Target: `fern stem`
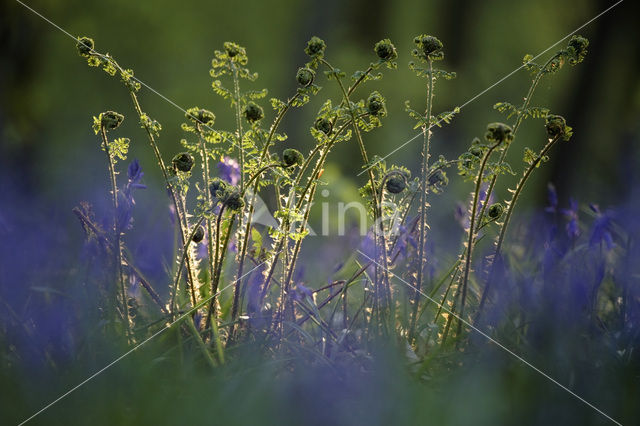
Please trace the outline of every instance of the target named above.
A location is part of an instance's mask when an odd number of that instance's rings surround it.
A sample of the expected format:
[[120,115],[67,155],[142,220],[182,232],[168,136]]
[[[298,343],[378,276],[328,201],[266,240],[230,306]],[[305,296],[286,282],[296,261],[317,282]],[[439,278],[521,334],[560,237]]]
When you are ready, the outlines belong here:
[[419,293],[422,287],[423,275],[425,264],[424,254],[427,223],[427,203],[428,181],[429,168],[428,164],[430,153],[430,143],[431,135],[430,126],[434,91],[433,62],[431,58],[428,58],[429,68],[429,80],[427,96],[427,104],[425,114],[427,124],[423,126],[423,151],[422,149],[423,160],[421,170],[420,216],[419,239],[419,249],[417,277],[415,287],[414,302],[409,331],[409,340],[414,342],[415,336],[415,331],[419,302]]
[[240,105],[240,94],[238,70],[232,62],[233,70],[233,78],[235,102],[235,114],[238,137],[238,154],[239,158],[240,180],[240,190],[242,191],[244,188],[244,157],[243,136],[243,132],[241,116]]
[[[549,59],[541,68],[535,76],[528,90],[525,98],[514,123],[512,133],[515,138],[517,132],[525,117],[525,111],[529,106],[534,93],[543,76],[547,73],[545,70],[557,56],[557,54]],[[483,217],[488,206],[488,202],[493,192],[498,176],[494,175],[490,181],[483,204],[480,217]],[[508,150],[508,146],[503,149],[497,165],[502,165],[506,158]]]
[[[464,318],[464,311],[466,299],[468,280],[470,272],[473,250],[475,234],[474,230],[479,198],[479,194],[486,164],[493,151],[503,142],[501,140],[490,147],[483,157],[479,171],[477,176],[473,198],[468,235],[468,239],[467,243],[465,261],[463,272],[459,318]],[[458,335],[460,335],[462,324],[459,320],[458,327]]]
[[[310,189],[313,183],[317,181],[319,173],[323,166],[328,153],[339,136],[352,122],[348,121],[337,130],[330,141],[325,144],[316,146],[312,152],[306,159],[298,174],[292,186],[293,189],[299,186],[306,170],[310,163],[312,158],[317,152],[321,152],[319,160],[316,163],[299,200],[295,207],[299,210],[301,208],[307,193]],[[265,278],[259,300],[261,305],[269,289],[271,280],[280,254],[283,250],[286,242],[287,235],[281,235],[275,246],[276,248],[273,260],[272,260]],[[294,197],[290,196],[287,202],[286,210],[291,209]],[[284,220],[283,225],[288,231],[289,225],[288,221]]]
[[[373,231],[376,250],[376,256],[378,259],[378,246],[381,250],[382,266],[376,265],[376,276],[379,269],[383,277],[383,287],[390,298],[385,297],[387,306],[391,308],[392,304],[390,297],[390,286],[388,272],[388,265],[386,241],[384,235],[381,206],[377,204],[378,198],[374,172],[371,167],[367,167],[374,205],[374,222]],[[351,106],[350,95],[361,82],[365,80],[362,75],[347,92],[339,76],[336,73],[335,78],[343,95],[343,103],[345,103],[352,119],[352,125],[365,167],[369,164],[368,154],[359,128],[357,124],[357,118]],[[335,68],[323,58],[322,61],[330,70],[335,71]],[[373,69],[370,66],[365,76]],[[376,281],[376,288],[378,283]]]
[[[263,172],[270,168],[278,166],[273,164],[261,167],[249,180],[246,186],[250,186],[252,181],[255,180],[253,188],[252,199],[249,205],[249,209],[238,258],[238,277],[242,277],[247,250],[254,210],[254,205],[260,182],[260,178]],[[263,163],[268,156],[268,150],[273,140],[275,133],[281,122],[293,103],[298,97],[299,92],[289,99],[272,124],[270,131],[260,156],[259,166]],[[232,340],[235,330],[235,321],[237,318],[239,310],[239,298],[242,286],[242,282],[235,282],[232,310],[232,324],[229,335]]]
[[200,217],[194,226],[188,237],[187,243],[184,243],[180,260],[178,263],[178,268],[174,280],[171,293],[170,312],[172,315],[175,311],[176,305],[176,300],[181,274],[182,276],[182,270],[188,258],[189,249],[189,245],[198,228],[206,218]]
[[114,210],[113,215],[113,228],[115,245],[114,250],[121,296],[122,307],[123,311],[122,314],[125,322],[128,339],[131,340],[132,338],[127,300],[126,288],[125,287],[123,265],[122,257],[121,236],[118,221],[118,204],[117,189],[116,174],[112,155],[109,148],[109,144],[105,127],[101,125],[100,130],[102,141],[108,161],[108,167],[112,191],[112,201]]
[[[196,123],[196,130],[198,134],[200,145],[200,154],[202,158],[202,172],[203,190],[205,193],[205,202],[208,209],[212,204],[211,195],[208,188],[209,184],[209,167],[208,154],[206,146],[206,141],[202,134],[202,130],[200,123]],[[213,273],[214,269],[213,262],[213,234],[211,221],[208,217],[206,220],[207,236],[208,239],[207,244],[209,279],[213,282]]]
[[[539,154],[526,170],[518,183],[511,199],[508,204],[508,207],[505,213],[505,218],[500,230],[494,253],[494,260],[501,255],[501,249],[513,211],[520,195],[527,181],[534,170],[540,163],[547,153],[561,137],[557,136],[552,139],[550,139]],[[491,284],[495,277],[495,263],[491,268],[490,277],[483,291],[474,323],[478,321],[487,299]]]
[[[184,224],[186,216],[182,209],[177,196],[173,187],[172,187],[167,169],[152,132],[147,126],[144,126],[151,146],[164,178],[166,187],[176,211],[176,216],[179,227],[181,239],[183,245],[190,240],[186,240],[187,229]],[[129,92],[136,112],[142,121],[143,113],[138,98],[134,91],[130,90]],[[190,256],[187,252],[186,262],[188,279],[192,289],[194,286],[194,276],[191,264]]]
[[[212,284],[212,295],[215,295],[219,287],[219,283],[222,273],[222,269],[224,262],[225,253],[226,253],[235,220],[235,213],[230,217],[227,231],[224,240],[220,245],[221,231],[221,223],[223,214],[225,209],[224,205],[222,205],[216,221],[216,247],[215,269]],[[216,320],[215,315],[217,298],[213,296],[210,302],[207,311],[205,323],[205,329],[208,329],[210,325],[212,317]]]
[[[326,145],[308,180],[306,185],[296,206],[297,211],[301,209],[306,198],[307,202],[302,222],[299,228],[299,232],[304,232],[309,218],[311,206],[320,172],[323,168],[327,157],[335,141],[345,128],[354,122],[350,120],[338,129],[332,140]],[[300,249],[302,240],[301,238],[296,241],[293,255],[287,268],[287,275],[283,284],[286,292],[288,290],[297,259]],[[294,186],[298,185],[300,181],[297,180]]]

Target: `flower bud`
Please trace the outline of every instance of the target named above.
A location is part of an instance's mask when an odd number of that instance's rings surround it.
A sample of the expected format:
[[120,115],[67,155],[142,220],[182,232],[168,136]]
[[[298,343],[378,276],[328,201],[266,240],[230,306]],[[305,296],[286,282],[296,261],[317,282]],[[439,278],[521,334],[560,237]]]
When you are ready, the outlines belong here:
[[228,183],[220,178],[216,178],[212,180],[209,186],[209,190],[212,197],[216,199],[224,198],[228,190]]
[[504,211],[504,206],[500,203],[495,203],[490,206],[488,210],[488,217],[495,220],[501,217]]
[[566,125],[566,120],[562,116],[550,114],[546,118],[546,122],[545,126],[547,134],[550,139],[562,137],[565,141],[569,140],[572,135],[572,128]]
[[331,124],[330,120],[321,117],[317,119],[314,125],[315,129],[321,131],[327,135],[331,132],[332,128],[332,124]]
[[300,68],[297,72],[296,77],[297,82],[302,86],[305,87],[310,85],[314,80],[315,75],[314,71],[309,68],[305,67],[304,68]]
[[195,123],[199,123],[206,126],[210,126],[214,124],[215,120],[215,114],[210,111],[196,107],[192,108],[189,108],[184,116],[189,119]]
[[469,153],[476,157],[481,158],[483,154],[483,149],[479,146],[473,146],[469,149]]
[[203,227],[202,226],[198,226],[198,227],[194,233],[192,239],[192,241],[196,243],[200,243],[203,239],[205,234],[205,231]]
[[326,46],[325,42],[318,37],[314,36],[308,41],[307,46],[304,50],[306,54],[312,57],[321,57],[324,53]]
[[506,142],[507,144],[513,140],[512,128],[504,123],[490,123],[487,127],[487,131],[485,137],[489,142],[500,143]]
[[232,42],[225,42],[223,46],[224,46],[225,51],[229,57],[229,58],[233,58],[237,56],[242,53],[244,53],[245,49],[237,44]]
[[173,157],[172,162],[174,169],[185,173],[190,172],[194,165],[194,159],[192,155],[186,152],[182,152]]
[[113,111],[107,111],[99,115],[101,120],[101,126],[108,130],[114,130],[120,126],[124,119],[123,115]]
[[286,167],[291,167],[296,165],[300,165],[304,162],[304,158],[303,154],[299,151],[295,149],[286,149],[283,153],[283,162]]
[[571,65],[575,65],[578,63],[582,62],[587,53],[587,48],[589,44],[588,39],[578,35],[574,35],[570,40],[567,47],[567,51],[570,57],[569,62],[570,60]]
[[433,186],[436,185],[446,186],[448,183],[448,179],[446,175],[442,170],[438,169],[429,176],[428,181],[429,185]]
[[233,190],[227,194],[223,202],[226,207],[231,210],[236,211],[241,210],[244,206],[244,200],[241,195],[241,193],[237,190]]
[[93,39],[86,37],[79,37],[76,46],[79,55],[86,57],[92,53],[95,46]]
[[374,116],[380,115],[384,115],[385,107],[384,99],[381,94],[376,91],[371,94],[367,100],[367,109],[370,114]]
[[441,55],[441,50],[443,46],[442,42],[437,38],[433,36],[427,35],[421,35],[414,38],[414,42],[418,47],[418,55],[426,58],[430,57],[434,55]]
[[391,61],[397,58],[397,52],[395,47],[389,39],[384,39],[375,44],[374,50],[377,56],[382,60],[387,61]]
[[406,187],[406,180],[399,176],[392,176],[387,179],[386,184],[386,188],[388,192],[393,194],[397,194],[403,191]]
[[264,114],[263,110],[260,106],[253,102],[249,102],[245,107],[243,113],[247,121],[251,123],[257,122],[263,118]]

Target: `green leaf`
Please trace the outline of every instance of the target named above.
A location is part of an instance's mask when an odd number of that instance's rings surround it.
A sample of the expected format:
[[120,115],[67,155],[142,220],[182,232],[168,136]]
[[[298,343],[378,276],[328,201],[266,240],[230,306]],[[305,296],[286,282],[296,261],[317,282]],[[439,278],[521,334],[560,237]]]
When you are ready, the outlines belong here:
[[252,249],[255,251],[256,255],[261,252],[262,244],[262,235],[257,229],[253,228],[251,229]]

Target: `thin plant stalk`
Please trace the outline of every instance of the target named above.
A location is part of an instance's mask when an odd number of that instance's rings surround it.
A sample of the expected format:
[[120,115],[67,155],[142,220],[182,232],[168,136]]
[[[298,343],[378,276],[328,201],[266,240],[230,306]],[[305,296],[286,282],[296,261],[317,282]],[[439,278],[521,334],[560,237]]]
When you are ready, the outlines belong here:
[[122,257],[121,236],[118,221],[118,198],[117,191],[116,174],[112,155],[109,148],[109,143],[104,125],[100,125],[100,130],[102,141],[108,161],[108,167],[112,191],[112,201],[114,210],[113,215],[113,227],[115,246],[114,250],[117,269],[118,279],[120,287],[121,299],[123,312],[122,313],[126,328],[128,338],[132,339],[130,324],[125,283]]
[[423,159],[421,171],[420,202],[419,243],[418,265],[416,283],[416,290],[414,295],[413,306],[409,331],[409,340],[414,341],[419,302],[420,298],[419,293],[422,287],[423,274],[425,263],[425,256],[424,252],[426,240],[427,220],[427,203],[428,181],[429,168],[428,164],[430,155],[430,143],[431,135],[430,124],[431,120],[433,99],[435,78],[432,74],[433,70],[433,62],[431,58],[428,58],[429,72],[429,82],[427,90],[427,104],[425,113],[426,123],[422,128],[423,136],[423,149],[422,151]]
[[556,136],[548,141],[547,143],[539,154],[529,166],[518,183],[511,199],[506,210],[505,217],[496,245],[495,252],[495,256],[499,256],[512,214],[519,197],[527,181],[533,172],[538,166],[547,153],[557,142],[561,136]]
[[[503,141],[499,141],[491,146],[483,156],[478,174],[476,178],[475,190],[474,190],[468,235],[465,260],[462,279],[462,285],[459,317],[463,319],[466,299],[468,280],[471,267],[475,234],[474,230],[475,226],[476,215],[478,207],[480,189],[483,178],[485,166],[489,158],[493,152]],[[458,327],[458,336],[461,332],[462,322],[459,322]]]
[[[214,275],[212,279],[212,294],[216,293],[219,286],[219,282],[222,271],[226,249],[230,240],[230,236],[232,232],[233,224],[235,220],[235,215],[231,216],[225,238],[221,245],[221,225],[223,214],[225,210],[224,204],[220,206],[220,209],[216,222],[216,235],[215,239],[216,243],[216,253],[214,262],[215,264]],[[215,316],[216,299],[214,296],[209,304],[206,316],[205,325],[205,329],[208,329],[212,316]]]
[[[205,217],[200,217],[193,227],[191,232],[188,237],[189,237],[188,241],[183,248],[181,258],[178,265],[178,269],[175,280],[173,284],[173,290],[171,298],[171,312],[175,312],[175,305],[182,269],[184,266],[188,257],[189,250],[189,246],[200,225],[205,221]],[[220,363],[224,363],[224,349],[222,346],[219,336],[217,325],[215,323],[213,327],[214,335],[214,339]],[[204,345],[204,344],[200,335],[194,327],[189,327],[191,331],[194,331],[197,336],[198,343]],[[212,302],[216,297],[217,288],[216,292],[212,293],[211,298]],[[193,318],[189,322],[193,325]],[[204,328],[208,330],[208,325]],[[194,304],[194,307],[200,305]]]
[[[206,141],[202,134],[202,130],[200,123],[196,123],[196,128],[200,141],[200,152],[202,159],[202,169],[203,189],[205,193],[205,202],[208,207],[212,205],[211,195],[208,187],[210,179],[209,176],[209,162]],[[207,239],[208,238],[207,244],[208,262],[209,276],[212,284],[213,282],[214,267],[213,248],[213,235],[212,224],[210,218],[206,218]],[[211,289],[212,293],[213,295],[213,289]]]
[[180,279],[182,275],[182,269],[184,266],[188,257],[189,250],[189,246],[198,228],[206,218],[202,217],[195,223],[191,232],[188,237],[189,237],[188,241],[184,245],[181,251],[181,257],[179,261],[177,270],[171,290],[170,312],[172,315],[175,313],[176,305],[176,299],[178,291]]
[[[267,170],[271,165],[263,167],[254,176],[255,181],[253,187],[252,199],[249,205],[247,218],[241,246],[239,251],[238,262],[238,277],[242,276],[243,272],[244,262],[246,256],[252,221],[253,217],[255,200],[259,185],[262,172]],[[299,95],[297,92],[293,97],[288,100],[284,107],[277,116],[272,125],[260,157],[260,165],[264,161],[268,155],[268,150],[273,140],[276,130],[293,103]],[[239,299],[242,283],[238,282],[235,287],[232,308],[232,314],[231,318],[234,322],[237,318],[239,310]],[[235,327],[235,323],[232,323],[230,337],[234,336]]]
[[[501,249],[513,211],[520,195],[527,181],[533,172],[538,166],[547,153],[562,136],[558,135],[548,141],[540,153],[528,167],[518,183],[505,213],[505,218],[500,230],[494,253],[494,260],[501,255]],[[490,278],[483,290],[475,321],[476,323],[479,319],[487,298],[493,278],[495,277],[495,266],[491,268]]]
[[[169,174],[159,149],[152,131],[148,126],[144,126],[151,146],[164,178],[166,187],[168,191],[175,209],[176,216],[179,227],[181,239],[183,245],[190,240],[186,239],[187,230],[184,223],[186,216],[185,212],[183,212],[177,196],[173,187],[171,184]],[[194,274],[191,263],[190,255],[187,252],[186,262],[188,279],[192,288],[195,287]],[[130,90],[130,95],[136,112],[141,120],[144,114],[140,106],[137,96],[134,91]]]
[[[529,107],[534,93],[542,78],[547,72],[545,71],[547,68],[558,55],[556,54],[547,61],[536,74],[528,90],[518,114],[517,115],[516,120],[512,128],[513,128],[512,134],[515,137],[518,130],[524,119],[526,109]],[[482,208],[480,217],[483,217],[488,206],[488,202],[494,190],[498,175],[494,175],[491,179],[488,187],[486,193]],[[503,164],[506,158],[508,150],[508,146],[502,150],[498,163],[499,165]]]
[[[340,134],[350,125],[350,121],[341,126],[335,133],[332,139],[324,145],[314,147],[314,152],[320,152],[320,157],[307,181],[307,183],[302,193],[300,200],[296,206],[297,210],[301,208],[306,196],[312,185],[318,180],[318,175],[331,148]],[[284,248],[287,236],[281,236],[276,246],[274,257],[267,273],[259,299],[261,304],[268,291],[273,274],[280,254]],[[302,180],[303,176],[311,161],[312,155],[309,155],[300,170],[291,188],[297,187]],[[287,202],[287,209],[291,208],[293,200],[291,195]],[[287,221],[283,221],[283,226],[288,230],[290,225]],[[295,257],[291,260],[295,263]],[[304,226],[300,229],[304,230]]]
[[235,114],[237,130],[238,144],[238,149],[240,176],[240,190],[242,191],[244,188],[244,157],[243,136],[243,132],[241,116],[240,105],[240,92],[238,70],[232,62],[233,70],[233,79],[235,99]]
[[[381,267],[376,266],[376,273],[380,269],[383,276],[383,286],[390,295],[390,288],[388,272],[388,265],[386,241],[384,235],[380,235],[378,227],[383,228],[382,217],[382,207],[375,202],[378,198],[375,180],[375,176],[371,167],[367,167],[372,194],[372,198],[374,201],[374,225],[373,229],[376,252],[376,256],[378,256],[378,246],[382,251],[381,255],[382,263]],[[352,120],[352,125],[364,164],[368,166],[369,162],[368,156],[360,130],[357,124],[357,118],[351,107],[350,95],[355,89],[356,85],[363,81],[364,77],[356,81],[352,88],[346,89],[337,73],[335,77],[343,95],[343,102],[348,107]],[[335,71],[335,68],[323,58],[322,61],[330,70]],[[386,301],[389,308],[392,304],[390,299]],[[372,68],[367,69],[367,74]]]

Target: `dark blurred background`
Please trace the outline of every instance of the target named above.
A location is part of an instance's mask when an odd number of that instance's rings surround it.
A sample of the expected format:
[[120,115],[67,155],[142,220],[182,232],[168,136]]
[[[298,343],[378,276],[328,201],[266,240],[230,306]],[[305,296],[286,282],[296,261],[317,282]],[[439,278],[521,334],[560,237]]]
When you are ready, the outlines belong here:
[[[389,116],[384,127],[366,138],[372,154],[383,155],[415,134],[403,109],[406,98],[420,110],[424,101],[424,82],[414,77],[407,68],[413,36],[422,33],[437,35],[445,44],[446,59],[438,65],[459,74],[456,80],[438,82],[434,111],[444,111],[459,105],[517,67],[525,53],[537,54],[612,4],[608,1],[431,1],[321,1],[179,2],[137,2],[118,0],[99,2],[33,0],[28,4],[74,35],[87,35],[95,38],[97,50],[110,52],[124,66],[133,68],[139,78],[183,107],[198,105],[212,109],[218,116],[217,127],[233,127],[227,104],[213,94],[208,73],[212,53],[229,39],[247,47],[251,68],[261,75],[254,88],[268,87],[270,96],[284,98],[295,90],[295,70],[306,60],[302,49],[310,36],[316,34],[328,42],[327,58],[348,73],[365,67],[373,58],[373,43],[389,36],[399,49],[399,71],[387,72],[383,80],[363,89],[363,98],[374,85],[388,98]],[[1,2],[0,68],[0,157],[4,187],[10,184],[32,198],[56,204],[65,209],[105,183],[101,153],[91,129],[91,116],[109,108],[131,115],[127,95],[118,82],[91,68],[75,52],[74,41],[14,1]],[[558,75],[544,79],[533,102],[565,116],[576,132],[573,139],[553,152],[551,163],[539,171],[529,193],[540,201],[544,181],[554,181],[561,194],[612,204],[627,196],[637,168],[640,97],[638,34],[632,2],[626,1],[579,32],[591,40],[586,61],[575,68],[566,66]],[[487,122],[505,119],[490,107],[501,99],[519,104],[531,80],[524,69],[465,108],[449,127],[435,132],[434,151],[451,156],[461,153],[475,135],[481,136]],[[183,113],[145,89],[141,95],[144,108],[164,126],[160,144],[167,158],[179,149]],[[159,176],[142,132],[132,118],[121,134],[132,138],[132,154],[145,166],[147,183],[158,183]],[[304,148],[311,143],[307,130],[321,99],[301,113],[290,116],[285,125],[291,139],[285,143]],[[362,184],[355,176],[361,164],[355,143],[339,147],[333,159],[344,183]],[[523,126],[518,145],[536,147],[542,143],[543,128],[538,121]],[[416,169],[419,140],[391,157],[389,161]],[[322,98],[336,93],[332,85],[321,78]],[[514,170],[520,167],[521,148],[512,150]]]

